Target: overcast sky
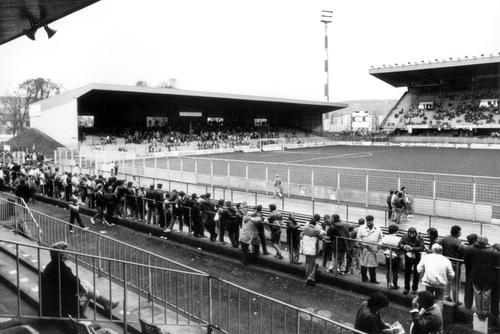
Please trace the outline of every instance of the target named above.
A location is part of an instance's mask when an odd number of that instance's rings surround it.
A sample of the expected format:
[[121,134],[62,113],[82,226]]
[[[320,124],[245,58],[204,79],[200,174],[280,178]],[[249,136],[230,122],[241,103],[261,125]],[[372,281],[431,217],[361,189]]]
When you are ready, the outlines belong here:
[[16,88],[17,84],[28,78],[45,77],[63,85],[65,90],[74,89],[92,82],[134,85],[139,80],[145,80],[151,87],[176,77],[180,89],[316,100],[324,100],[323,93],[324,26],[320,21],[321,9],[333,10],[333,21],[329,26],[330,56],[331,100],[399,98],[402,92],[368,75],[369,66],[478,55],[498,54],[500,50],[500,0],[379,0],[341,0],[335,1],[305,0],[102,0],[97,3],[51,24],[58,32],[50,41],[43,30],[38,31],[35,42],[23,37],[0,46],[0,95]]

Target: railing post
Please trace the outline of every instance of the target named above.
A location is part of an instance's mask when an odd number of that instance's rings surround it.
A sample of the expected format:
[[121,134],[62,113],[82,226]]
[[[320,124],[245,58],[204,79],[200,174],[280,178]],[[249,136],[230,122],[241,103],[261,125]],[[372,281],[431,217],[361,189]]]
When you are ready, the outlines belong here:
[[287,189],[288,197],[292,196],[291,195],[291,179],[290,181],[291,173],[289,166],[287,169]]
[[245,163],[245,172],[246,188],[247,193],[249,190],[249,170],[248,163]]
[[[152,284],[151,265],[151,255],[149,254],[147,255],[148,269],[148,302],[151,302],[152,300],[152,292],[151,288]],[[125,313],[125,310],[124,311]]]
[[337,169],[337,203],[340,204],[341,190],[341,184],[340,173]]
[[209,329],[208,333],[212,332],[211,331],[211,326],[213,322],[213,307],[212,302],[213,298],[212,293],[212,277],[210,276],[209,275],[207,279],[208,281],[208,329]]
[[[213,160],[210,160],[210,184],[213,188],[214,183],[213,182]],[[214,193],[214,197],[215,199],[215,195]]]
[[269,177],[268,173],[269,173],[268,167],[266,164],[265,171],[265,194],[268,195],[268,191]]
[[436,215],[436,180],[434,174],[433,176],[433,191],[432,195],[433,203],[433,215]]
[[311,169],[311,199],[313,202],[314,204],[314,195],[315,191],[314,182],[314,169]]
[[477,178],[473,177],[473,196],[472,201],[473,205],[472,220],[474,223],[476,220],[476,192],[477,190],[476,185],[477,187],[476,179]]
[[123,333],[126,334],[128,333],[127,328],[128,327],[127,322],[127,282],[126,263],[124,262],[122,263],[123,281],[123,287],[124,291],[123,302],[123,322],[124,324],[123,329]]
[[366,173],[365,180],[365,190],[366,188],[365,194],[365,198],[366,208],[370,207],[369,206],[369,175],[367,171],[364,172]]

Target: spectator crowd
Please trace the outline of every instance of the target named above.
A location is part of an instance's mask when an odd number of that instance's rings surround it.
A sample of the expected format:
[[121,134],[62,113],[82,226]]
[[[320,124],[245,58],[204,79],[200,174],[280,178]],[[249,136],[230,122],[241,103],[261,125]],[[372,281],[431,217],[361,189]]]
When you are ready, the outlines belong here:
[[385,261],[385,273],[387,289],[399,290],[399,273],[404,272],[403,294],[414,294],[418,298],[423,298],[418,290],[420,284],[431,295],[433,303],[445,300],[459,302],[458,291],[463,263],[465,269],[464,306],[471,310],[473,303],[479,317],[498,316],[500,276],[500,244],[489,245],[487,237],[470,234],[466,243],[461,240],[461,227],[454,225],[447,236],[440,238],[435,228],[429,228],[424,235],[411,226],[404,234],[399,231],[398,216],[404,212],[411,217],[411,200],[404,186],[399,192],[392,191],[388,198],[388,204],[394,221],[385,235],[371,215],[359,219],[356,225],[342,221],[338,214],[314,215],[308,222],[293,213],[280,212],[273,203],[266,208],[261,205],[249,206],[245,203],[233,203],[229,201],[212,199],[210,194],[187,194],[183,191],[165,190],[162,184],[139,185],[134,177],[129,180],[118,179],[116,174],[107,178],[79,173],[65,173],[56,168],[40,162],[20,165],[12,164],[3,166],[1,176],[4,186],[15,187],[15,193],[28,203],[34,192],[68,202],[71,225],[76,220],[82,228],[86,228],[79,216],[79,210],[82,205],[96,210],[96,214],[90,219],[92,224],[112,225],[118,219],[127,219],[156,226],[168,234],[176,227],[179,232],[192,233],[194,237],[205,238],[207,233],[210,241],[241,249],[241,261],[245,265],[263,255],[273,254],[277,260],[282,260],[286,247],[290,263],[299,264],[300,253],[305,256],[306,285],[314,286],[318,260],[326,272],[338,275],[352,275],[355,271],[359,271],[362,281],[370,284],[379,284],[376,271],[380,261]]

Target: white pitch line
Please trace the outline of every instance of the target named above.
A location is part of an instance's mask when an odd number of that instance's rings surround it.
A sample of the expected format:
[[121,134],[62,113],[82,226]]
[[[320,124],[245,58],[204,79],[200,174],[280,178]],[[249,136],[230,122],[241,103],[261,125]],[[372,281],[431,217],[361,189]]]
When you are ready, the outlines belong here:
[[317,158],[313,158],[305,159],[298,160],[288,161],[288,163],[292,163],[307,162],[315,160],[321,160],[333,158],[361,158],[373,156],[373,152],[360,152],[358,153],[351,153],[338,155],[330,156],[325,156]]

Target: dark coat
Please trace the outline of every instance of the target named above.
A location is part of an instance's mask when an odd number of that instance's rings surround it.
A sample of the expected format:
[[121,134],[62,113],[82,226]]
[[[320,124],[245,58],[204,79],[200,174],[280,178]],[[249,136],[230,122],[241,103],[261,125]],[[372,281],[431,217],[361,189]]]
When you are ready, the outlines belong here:
[[494,251],[488,248],[478,246],[476,243],[471,247],[467,247],[464,260],[466,271],[471,280],[472,284],[478,285],[481,288],[486,290],[491,289],[496,280],[495,271],[496,260]]
[[[71,270],[64,262],[64,261],[52,260],[46,266],[41,276],[42,308],[42,314],[45,316],[59,317],[59,301],[61,304],[61,315],[66,318],[68,314],[74,317],[78,317],[79,301],[78,292],[82,293],[85,291],[77,277],[73,274]],[[83,317],[82,313],[79,317]]]
[[364,300],[358,309],[355,320],[354,327],[356,329],[364,332],[370,334],[377,334],[382,333],[383,330],[387,328],[384,322],[382,321],[378,312],[373,312],[368,306],[368,302]]

